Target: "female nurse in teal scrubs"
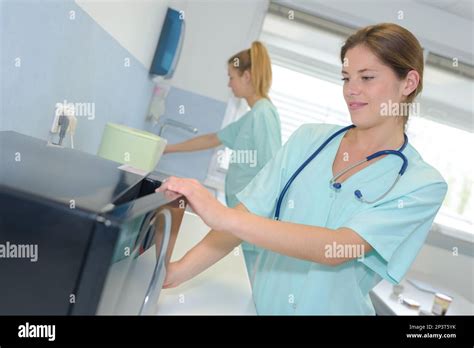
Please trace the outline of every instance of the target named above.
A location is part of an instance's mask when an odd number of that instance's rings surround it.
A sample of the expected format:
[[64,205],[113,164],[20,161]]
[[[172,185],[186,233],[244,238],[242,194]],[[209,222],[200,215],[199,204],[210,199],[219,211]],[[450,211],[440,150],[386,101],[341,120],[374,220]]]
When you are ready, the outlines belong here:
[[[395,24],[384,24],[364,27],[348,38],[341,50],[343,93],[354,127],[342,131],[301,171],[288,190],[282,202],[279,221],[273,219],[278,198],[288,180],[306,159],[329,137],[344,127],[327,124],[310,124],[300,127],[277,154],[236,197],[241,203],[234,209],[224,207],[196,181],[170,177],[159,190],[170,196],[185,195],[193,208],[213,230],[181,259],[170,265],[164,287],[174,287],[198,274],[227,254],[244,239],[264,249],[258,258],[253,286],[253,296],[258,314],[347,314],[374,315],[374,309],[368,293],[382,278],[396,284],[400,282],[420,250],[446,194],[447,186],[440,174],[424,161],[410,143],[405,146],[404,129],[408,114],[397,112],[381,112],[387,104],[412,103],[422,87],[423,57],[419,42],[409,31]],[[402,165],[401,157],[393,155],[378,157],[350,170],[337,179],[341,187],[335,190],[330,180],[338,173],[380,150],[400,150],[407,160],[408,166],[398,182],[389,190]],[[357,190],[363,192],[364,202],[357,199],[353,193]]]
[[[280,120],[277,110],[268,97],[272,77],[271,64],[267,50],[262,43],[255,41],[250,48],[240,52],[229,58],[228,63],[229,86],[236,97],[245,98],[251,109],[237,121],[230,124],[216,133],[203,135],[178,144],[171,144],[166,147],[165,153],[203,150],[219,146],[223,144],[234,151],[231,158],[225,182],[225,192],[227,206],[232,208],[240,204],[235,195],[245,188],[256,175],[281,147],[281,131]],[[242,246],[250,279],[252,279],[255,261],[259,252],[259,248],[249,243],[243,242]]]

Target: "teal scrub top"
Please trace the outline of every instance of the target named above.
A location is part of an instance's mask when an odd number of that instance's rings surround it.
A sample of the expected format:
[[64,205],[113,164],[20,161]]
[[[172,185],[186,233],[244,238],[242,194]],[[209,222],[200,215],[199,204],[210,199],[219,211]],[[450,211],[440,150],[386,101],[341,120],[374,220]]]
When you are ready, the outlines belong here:
[[250,110],[238,120],[234,122],[217,132],[217,136],[224,145],[233,150],[233,157],[230,162],[225,181],[225,190],[226,202],[229,207],[234,207],[239,204],[236,194],[246,187],[255,176],[276,153],[281,147],[281,128],[279,115],[275,107],[269,99],[263,98],[256,102]]
[[[305,315],[374,315],[375,311],[369,297],[369,291],[384,278],[394,284],[400,282],[417,255],[423,244],[447,191],[447,185],[441,175],[423,160],[416,150],[409,144],[403,151],[408,160],[408,168],[392,191],[383,199],[372,204],[362,203],[355,198],[354,191],[360,189],[367,200],[374,199],[388,189],[397,175],[402,163],[399,157],[392,155],[386,156],[357,172],[342,183],[342,188],[336,193],[329,185],[332,175],[332,167],[343,133],[330,142],[321,152],[300,174],[294,181],[283,200],[280,215],[281,220],[296,223],[336,229],[346,226],[356,232],[374,248],[371,252],[336,266],[331,266],[294,258],[264,249],[258,258],[253,281],[253,296],[258,314]],[[273,219],[277,199],[286,182],[299,166],[332,134],[343,127],[321,124],[309,124],[299,128],[275,156],[237,197],[251,213]]]

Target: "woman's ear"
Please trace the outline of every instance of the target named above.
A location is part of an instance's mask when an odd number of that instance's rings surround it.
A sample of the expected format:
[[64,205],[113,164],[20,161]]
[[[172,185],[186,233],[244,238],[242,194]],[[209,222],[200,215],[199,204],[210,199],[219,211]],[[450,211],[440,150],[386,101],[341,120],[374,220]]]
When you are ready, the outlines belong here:
[[405,79],[405,85],[402,91],[402,94],[407,97],[408,96],[414,91],[415,91],[418,86],[420,78],[419,74],[416,70],[413,70],[409,71]]
[[250,83],[251,81],[251,74],[250,69],[246,69],[248,70],[245,70],[242,76],[244,80],[246,83]]

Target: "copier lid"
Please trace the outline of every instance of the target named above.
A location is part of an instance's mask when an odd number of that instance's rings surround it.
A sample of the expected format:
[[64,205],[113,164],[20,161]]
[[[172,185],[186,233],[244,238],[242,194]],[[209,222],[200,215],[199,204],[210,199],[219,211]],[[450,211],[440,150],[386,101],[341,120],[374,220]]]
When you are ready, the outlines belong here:
[[48,146],[46,141],[11,131],[0,131],[0,190],[10,190],[17,191],[70,205],[74,199],[75,208],[93,212],[99,212],[107,205],[113,202],[123,193],[140,182],[144,177],[118,169],[121,164],[73,149]]

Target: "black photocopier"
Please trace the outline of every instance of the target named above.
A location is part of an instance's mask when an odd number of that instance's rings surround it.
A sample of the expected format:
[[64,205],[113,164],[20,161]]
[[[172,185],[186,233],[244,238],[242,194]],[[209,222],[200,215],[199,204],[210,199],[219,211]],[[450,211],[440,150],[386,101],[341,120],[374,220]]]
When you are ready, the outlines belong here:
[[142,176],[120,169],[121,164],[76,150],[49,146],[45,141],[11,131],[0,131],[0,315],[47,315],[154,314],[168,263],[175,243],[186,205],[184,197],[171,200],[155,190],[164,178],[154,174]]

